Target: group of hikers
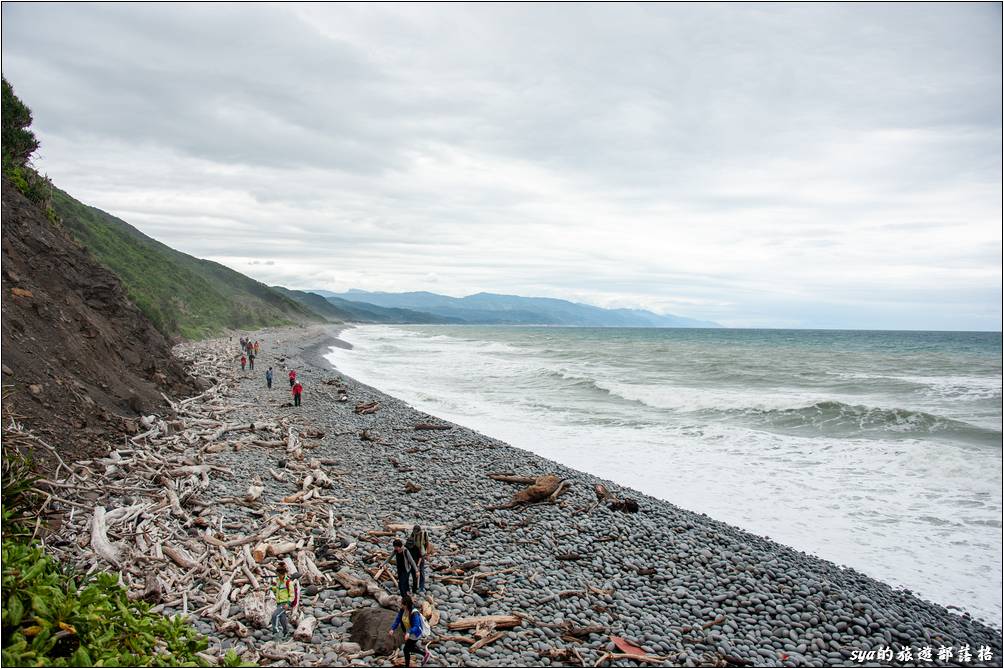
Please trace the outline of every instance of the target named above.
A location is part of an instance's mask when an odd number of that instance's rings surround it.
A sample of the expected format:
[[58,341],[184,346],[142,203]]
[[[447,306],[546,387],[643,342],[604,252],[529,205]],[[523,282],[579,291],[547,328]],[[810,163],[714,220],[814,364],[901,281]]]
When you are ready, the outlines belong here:
[[[248,370],[254,370],[254,362],[260,350],[260,344],[258,340],[253,340],[240,336],[241,353],[240,362],[242,371]],[[288,375],[290,388],[292,393],[294,406],[301,406],[301,401],[303,389],[302,385],[297,379],[297,374],[296,370],[291,369]],[[271,390],[273,385],[274,373],[272,366],[269,366],[265,374],[267,388]]]
[[[410,667],[412,654],[422,652],[422,666],[429,660],[430,652],[422,641],[432,633],[429,624],[415,603],[414,597],[424,595],[428,576],[428,556],[432,548],[427,533],[420,525],[415,525],[406,541],[394,539],[390,556],[381,564],[381,569],[392,562],[396,568],[398,590],[401,597],[401,605],[395,620],[387,633],[392,636],[399,627],[404,630],[403,654],[406,667]],[[271,587],[276,606],[271,617],[272,633],[277,638],[290,634],[289,612],[299,606],[300,594],[297,574],[289,574],[284,563],[280,561],[275,564],[275,579]],[[242,354],[240,359],[242,371],[250,362],[250,369],[254,370],[254,360],[260,350],[260,342],[241,336],[240,341]],[[291,369],[287,375],[295,406],[300,406],[303,389],[295,369]],[[271,365],[265,373],[267,388],[271,391],[274,375]]]
[[[400,608],[394,621],[387,633],[390,637],[401,627],[404,633],[403,655],[405,667],[410,667],[412,655],[420,652],[422,656],[421,666],[425,666],[431,655],[424,640],[431,635],[431,627],[415,602],[413,595],[422,596],[425,591],[428,570],[427,561],[431,548],[427,533],[421,526],[415,524],[407,541],[394,539],[391,552],[381,567],[393,561],[396,567],[398,587],[401,598]],[[277,604],[271,618],[272,633],[276,639],[289,635],[291,629],[287,614],[299,605],[300,592],[296,574],[289,574],[283,562],[279,561],[275,567],[275,579],[270,589]]]
[[253,342],[248,338],[242,336],[240,339],[242,354],[240,359],[242,371],[249,365],[249,370],[254,370],[254,362],[259,352],[260,346],[257,340]]

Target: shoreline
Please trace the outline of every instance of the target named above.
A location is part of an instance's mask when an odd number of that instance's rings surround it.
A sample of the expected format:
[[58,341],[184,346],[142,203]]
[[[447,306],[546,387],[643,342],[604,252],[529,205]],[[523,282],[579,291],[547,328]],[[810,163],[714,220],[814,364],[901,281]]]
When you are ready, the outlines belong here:
[[[455,426],[449,432],[438,432],[429,437],[421,436],[422,442],[447,447],[459,445],[459,442],[474,442],[480,446],[467,454],[474,471],[478,464],[498,465],[503,462],[520,474],[545,473],[546,470],[577,482],[575,501],[584,507],[596,499],[592,497],[592,485],[603,482],[612,491],[638,499],[643,511],[637,515],[609,511],[601,506],[591,513],[604,514],[603,522],[594,522],[597,528],[577,528],[580,535],[562,542],[551,542],[551,556],[535,555],[537,559],[553,558],[554,553],[569,548],[587,553],[590,546],[618,546],[620,542],[595,542],[595,539],[607,536],[603,534],[610,527],[625,529],[631,540],[630,550],[620,552],[616,559],[629,570],[605,568],[594,564],[592,569],[578,570],[570,567],[579,563],[552,563],[566,572],[581,572],[570,576],[562,586],[576,587],[575,582],[592,576],[592,580],[604,580],[596,584],[602,588],[614,584],[614,591],[630,590],[646,595],[625,605],[625,614],[649,621],[647,625],[628,627],[624,632],[630,638],[649,639],[651,645],[638,644],[652,652],[678,652],[674,660],[685,664],[687,659],[697,662],[700,656],[688,655],[686,646],[667,645],[654,630],[662,626],[657,622],[675,607],[680,613],[680,626],[692,625],[698,618],[705,622],[724,616],[742,616],[743,606],[728,605],[745,603],[745,608],[763,615],[771,602],[776,602],[774,614],[765,616],[771,622],[765,648],[729,641],[728,636],[742,637],[746,624],[726,630],[729,634],[711,632],[715,643],[695,644],[695,651],[708,652],[747,651],[744,654],[757,662],[784,661],[779,657],[797,658],[796,664],[808,664],[813,657],[829,664],[850,663],[850,653],[854,650],[876,650],[883,642],[897,650],[905,635],[918,634],[916,639],[910,639],[915,649],[929,638],[947,638],[945,629],[926,631],[924,627],[909,628],[913,620],[900,620],[888,626],[877,621],[890,619],[889,611],[909,613],[901,618],[928,618],[932,627],[957,627],[954,633],[966,638],[955,646],[968,642],[974,649],[982,645],[1000,646],[1000,633],[988,624],[967,615],[957,615],[943,606],[914,597],[909,591],[897,590],[850,568],[843,567],[664,501],[571,468],[409,407],[399,400],[340,373],[324,356],[331,346],[345,344],[337,336],[345,327],[328,329],[327,337],[303,348],[299,357],[312,368],[310,374],[339,374],[350,389],[350,405],[362,394],[381,402],[382,410],[359,423],[371,426],[368,429],[380,430],[396,420],[388,420],[391,413],[401,413],[413,420],[430,420]],[[824,632],[822,635],[800,635],[795,629],[809,629],[805,626],[799,627],[801,612],[789,610],[783,602],[795,593],[797,580],[790,572],[803,572],[803,580],[814,580],[816,587],[803,588],[809,596],[822,594],[821,584],[829,580],[829,589],[848,592],[848,598],[835,594],[824,598],[848,602],[848,615],[828,617],[841,624],[831,624],[838,632]],[[709,565],[733,561],[751,546],[759,553],[763,563],[787,566],[783,569],[757,569],[749,559],[739,559],[740,571],[755,575],[777,587],[767,586],[767,599],[748,597],[756,592],[747,585],[745,589],[752,590],[741,600],[743,588],[736,588],[734,577],[725,575],[716,588],[709,582],[695,591],[693,574],[681,573],[681,564],[687,564],[694,571],[705,576]],[[496,488],[496,499],[466,499],[466,504],[503,502],[506,495],[515,491],[512,487],[478,481],[474,489]],[[456,514],[442,511],[430,515],[426,523],[448,524],[457,521]],[[404,502],[410,501],[410,495],[388,489],[390,481],[403,477],[392,474],[382,488]],[[657,546],[667,547],[665,553],[682,544],[683,549],[670,559],[660,559]],[[655,567],[659,572],[649,577],[640,577],[637,572],[647,566]],[[659,520],[673,520],[661,528],[645,516],[655,516]],[[876,615],[860,615],[874,602]],[[494,511],[503,517],[521,514],[515,511]],[[484,451],[504,451],[502,458],[494,454],[485,458]],[[840,650],[833,649],[833,636],[840,637]],[[680,541],[680,538],[698,534],[697,541]],[[501,610],[481,607],[484,612],[505,613]],[[818,625],[827,625],[817,611]],[[979,630],[980,641],[970,634]],[[745,620],[763,629],[756,620]],[[425,496],[425,485],[417,496]],[[476,560],[477,553],[464,556]],[[570,521],[580,523],[573,513]],[[544,515],[564,515],[549,508],[554,513]],[[590,616],[580,616],[584,624]],[[811,627],[812,615],[805,622]],[[414,443],[415,437],[403,444]],[[416,483],[423,484],[415,474]]]
[[[1001,631],[832,563],[552,461],[423,412],[335,370],[323,356],[345,326],[318,326],[250,332],[264,344],[254,373],[239,371],[237,337],[182,344],[177,354],[197,365],[213,358],[228,425],[281,423],[310,436],[304,461],[318,462],[332,479],[323,506],[282,506],[301,486],[285,450],[259,446],[239,432],[226,439],[232,448],[200,449],[195,460],[213,468],[201,496],[209,504],[203,512],[210,525],[246,533],[269,522],[268,509],[328,516],[356,562],[373,571],[386,554],[394,528],[420,523],[427,528],[436,551],[430,558],[430,593],[441,619],[432,629],[437,638],[430,666],[578,666],[576,655],[593,667],[615,648],[613,636],[625,638],[666,665],[850,666],[875,659],[877,651],[932,648],[935,665],[998,666],[1001,660]],[[374,600],[330,581],[305,598],[302,614],[321,620],[309,641],[273,641],[269,631],[254,628],[241,637],[189,609],[194,626],[210,638],[212,652],[219,657],[230,647],[274,665],[325,666],[349,660],[335,649],[350,638],[352,610],[376,607]],[[489,507],[506,503],[522,487],[487,477],[491,471],[527,476],[555,474],[571,484],[554,502],[493,511]],[[520,614],[523,622],[474,652],[447,630],[447,624],[469,616]],[[597,502],[593,485],[603,482],[613,494],[638,500],[639,513],[612,510]],[[292,407],[285,381],[287,368],[296,369],[304,387],[303,407]],[[287,539],[313,546],[319,530],[286,526]],[[972,661],[937,660],[940,645],[959,651],[965,644],[972,650]],[[257,478],[263,488],[258,508],[235,503]],[[136,503],[134,499],[108,491],[104,496],[109,508]],[[177,526],[193,548],[204,539],[197,528]],[[376,401],[381,405],[376,414],[355,414],[355,404]],[[387,666],[386,656],[353,658],[352,664]],[[276,387],[267,390],[262,376],[270,364],[276,371]],[[166,616],[181,613],[183,607],[170,601],[159,608]],[[449,430],[415,430],[419,422],[450,426]],[[606,658],[607,666],[638,666],[633,660]],[[977,651],[986,645],[991,659],[977,661]],[[217,596],[211,592],[193,597],[211,604]],[[337,387],[348,390],[348,402],[338,402]],[[230,615],[240,618],[244,613],[238,600]],[[596,630],[569,637],[569,630]],[[270,477],[269,469],[292,475]],[[903,665],[891,658],[882,665]]]
[[[961,474],[922,486],[940,461],[930,442],[918,443],[921,470],[902,462],[912,473],[911,495],[874,488],[876,476],[850,481],[849,468],[882,472],[867,456],[905,448],[887,436],[842,437],[843,432],[807,439],[804,431],[772,432],[760,422],[739,422],[722,410],[707,420],[691,406],[707,407],[706,393],[693,400],[677,400],[679,388],[668,382],[674,396],[644,381],[637,392],[622,368],[595,374],[580,358],[601,366],[607,362],[593,354],[570,357],[563,338],[548,339],[547,355],[540,355],[531,338],[491,328],[469,336],[450,327],[404,328],[409,337],[395,333],[397,329],[371,325],[342,335],[362,348],[354,355],[333,348],[327,358],[335,365],[414,406],[533,453],[646,494],[842,566],[849,566],[896,589],[910,589],[921,597],[1000,629],[999,552],[999,476],[995,503],[984,497],[994,487],[974,481],[973,488],[957,487]],[[764,414],[804,413],[832,403],[821,393],[808,399],[745,398],[740,407],[766,407]],[[838,394],[840,419],[846,409],[882,413],[929,417],[911,404],[856,403]],[[986,509],[962,513],[935,502],[946,490],[963,499],[986,501]],[[463,359],[463,366],[487,370],[494,381],[485,384],[451,366],[452,359]],[[608,403],[596,406],[597,418],[591,423],[592,396],[579,396],[579,384]],[[996,464],[991,451],[974,453],[999,471],[1000,435],[997,431]],[[551,376],[575,379],[567,400]],[[696,389],[711,392],[717,406],[733,407],[731,394],[723,402],[714,386]],[[585,340],[605,350],[594,335]],[[933,408],[936,420],[952,421]],[[880,465],[895,468],[887,455]],[[741,383],[720,393],[741,391]],[[919,519],[942,527],[926,527]],[[430,340],[413,339],[420,332]],[[674,415],[660,415],[669,406]],[[970,465],[969,474],[983,470]]]

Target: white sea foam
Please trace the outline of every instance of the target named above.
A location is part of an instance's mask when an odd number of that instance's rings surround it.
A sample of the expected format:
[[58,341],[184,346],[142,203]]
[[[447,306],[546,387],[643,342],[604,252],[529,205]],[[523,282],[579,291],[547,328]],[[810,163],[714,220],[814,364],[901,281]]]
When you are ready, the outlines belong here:
[[[703,363],[711,382],[684,366],[656,367],[638,353],[655,344],[612,331],[623,357],[583,351],[579,335],[514,329],[419,328],[364,326],[342,333],[355,349],[334,349],[329,358],[341,371],[399,397],[421,409],[490,434],[512,444],[848,566],[941,603],[960,607],[1001,626],[1001,480],[1000,414],[983,396],[1000,389],[1000,376],[968,377],[963,369],[945,376],[854,372],[861,387],[829,394],[814,381],[816,375],[791,364],[772,385],[762,349],[746,369],[742,358],[729,362],[738,368],[736,381],[723,380],[718,365]],[[952,398],[938,404],[935,392],[913,407],[896,407],[902,382],[947,389]],[[980,415],[990,429],[978,428],[959,419]],[[705,355],[688,343],[691,358]],[[792,385],[803,377],[807,386],[801,389]],[[968,393],[968,404],[957,397]]]

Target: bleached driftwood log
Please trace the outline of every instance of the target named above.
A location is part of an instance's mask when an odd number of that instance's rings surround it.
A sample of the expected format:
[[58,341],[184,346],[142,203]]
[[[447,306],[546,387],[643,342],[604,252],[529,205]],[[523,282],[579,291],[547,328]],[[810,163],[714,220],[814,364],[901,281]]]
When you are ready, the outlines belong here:
[[305,642],[310,642],[312,638],[317,623],[317,619],[313,616],[303,616],[300,620],[293,635],[294,639]]
[[256,628],[263,629],[267,627],[270,621],[275,605],[267,596],[263,591],[254,591],[242,600],[242,604],[244,619],[251,625]]
[[104,506],[96,506],[93,513],[91,528],[91,535],[90,544],[96,553],[117,568],[121,566],[121,552],[109,540],[107,536],[107,523],[105,517],[106,512]]

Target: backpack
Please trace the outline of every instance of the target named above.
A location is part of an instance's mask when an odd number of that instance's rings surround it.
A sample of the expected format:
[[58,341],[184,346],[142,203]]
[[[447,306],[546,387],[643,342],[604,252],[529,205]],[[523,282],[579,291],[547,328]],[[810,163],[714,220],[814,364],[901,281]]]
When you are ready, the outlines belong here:
[[421,638],[425,638],[431,635],[431,628],[427,620],[424,616],[420,611],[416,611],[420,619],[421,631]]
[[422,552],[420,548],[411,536],[405,541],[405,547],[411,555],[417,564],[422,556]]

